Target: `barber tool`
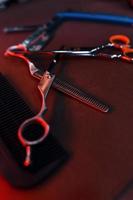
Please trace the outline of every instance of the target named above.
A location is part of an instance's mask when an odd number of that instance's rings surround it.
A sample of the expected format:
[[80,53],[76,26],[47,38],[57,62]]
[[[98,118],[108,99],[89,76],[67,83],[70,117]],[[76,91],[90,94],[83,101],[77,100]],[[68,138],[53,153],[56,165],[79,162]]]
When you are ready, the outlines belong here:
[[[98,99],[92,95],[87,93],[80,89],[74,86],[69,82],[64,80],[62,80],[56,77],[53,82],[52,86],[59,91],[81,102],[95,109],[104,113],[106,113],[110,111],[110,106],[109,106]],[[17,51],[11,51],[8,49],[5,54],[6,55],[18,57],[24,60],[28,64],[29,70],[31,75],[36,78],[41,79],[42,75],[42,73],[34,64],[34,63],[29,60],[28,55],[31,54],[39,55],[39,52]],[[48,52],[48,54],[51,54],[51,52]],[[56,53],[52,54],[53,55]],[[58,53],[58,50],[57,51]]]
[[[92,48],[85,47],[71,48],[59,50],[45,51],[34,52],[32,51],[32,54],[48,54],[59,54],[68,56],[93,57],[103,57],[113,59],[117,58],[131,62],[133,61],[133,48],[130,47],[130,38],[124,35],[112,35],[109,39],[109,43],[105,44],[103,44],[100,46]],[[112,49],[117,50],[117,53],[112,52],[108,50],[112,50]],[[11,53],[7,51],[7,54],[14,54],[12,53]],[[31,52],[27,52],[29,51],[25,52],[28,54],[31,54]],[[109,51],[108,53],[104,52],[107,50]],[[20,51],[16,52],[18,55],[20,52]],[[22,51],[21,52],[21,54],[26,53]]]
[[[133,62],[133,48],[130,47],[130,41],[129,37],[128,37],[124,35],[112,35],[109,39],[109,43],[105,44],[103,44],[100,46],[93,48],[82,47],[80,48],[71,48],[67,50],[60,50],[50,51],[53,53],[64,54],[70,56],[78,56],[95,57],[103,57],[113,59],[117,58],[120,59],[125,60],[129,62]],[[119,52],[115,53],[112,53],[111,51],[107,53],[102,51],[104,50],[108,50],[106,49],[110,50],[115,49]]]
[[[133,17],[124,16],[120,15],[116,15],[105,13],[86,12],[69,11],[65,11],[63,12],[59,12],[55,14],[55,17],[60,19],[60,22],[72,20],[87,21],[101,22],[117,24],[124,25],[131,25],[132,27],[133,21]],[[22,26],[10,27],[6,27],[4,30],[4,32],[8,33],[13,32],[32,31],[36,30],[35,29],[40,27],[44,25],[39,24],[37,25]]]
[[[133,60],[133,48],[130,47],[130,41],[129,37],[128,37],[124,35],[112,35],[109,39],[109,43],[105,44],[101,44],[103,45],[90,49],[92,50],[87,50],[87,48],[78,48],[78,50],[76,51],[70,52],[72,51],[68,52],[70,51],[63,52],[65,53],[78,54],[83,56],[98,57],[102,57],[114,59],[116,58],[128,61],[128,62],[132,62]],[[105,53],[101,51],[106,50],[108,49],[115,49],[119,52],[115,53]],[[64,51],[60,52],[60,53],[64,53],[62,52]],[[56,50],[55,53],[57,53]]]
[[[20,44],[12,46],[8,48],[5,54],[19,57],[23,59],[28,63],[31,74],[33,75],[38,69],[30,62],[23,56],[21,54],[22,51],[26,52],[30,50],[31,51],[38,51],[40,50],[49,42],[58,26],[62,23],[62,17],[55,15],[55,16],[49,23],[45,24],[37,29],[34,33],[27,38]],[[69,83],[66,84],[66,82],[63,83],[63,80],[60,80],[56,81],[57,79],[54,80],[53,86],[58,90],[73,97],[73,98],[77,99],[86,104],[94,108],[103,112],[108,112],[110,107],[101,102],[91,95],[90,95],[76,88]],[[68,91],[68,86],[70,86],[69,89]],[[20,52],[19,55],[18,52],[19,52]],[[77,91],[77,89],[78,90],[78,94]],[[15,53],[16,52],[17,52],[17,54]]]
[[[55,76],[53,69],[57,62],[57,55],[55,55],[53,60],[48,69],[48,70],[45,71],[42,77],[38,86],[38,88],[42,97],[42,103],[41,108],[38,114],[35,116],[23,122],[19,128],[18,133],[18,137],[23,146],[26,148],[26,157],[24,163],[25,166],[29,166],[31,163],[31,147],[32,147],[42,142],[48,135],[50,130],[49,130],[50,128],[47,122],[43,119],[43,115],[45,114],[47,110],[46,103],[46,98],[50,88],[54,80]],[[38,135],[34,137],[29,138],[29,134],[33,134]],[[35,137],[39,136],[38,138]],[[59,55],[58,56],[59,58]]]
[[20,49],[24,49],[37,51],[42,49],[51,39],[53,35],[59,26],[60,25],[64,22],[67,21],[91,21],[96,22],[109,23],[125,25],[131,25],[132,27],[133,22],[133,18],[131,17],[125,16],[113,15],[105,13],[82,12],[70,11],[63,11],[65,12],[60,12],[56,13],[52,20],[46,24],[42,25],[43,26],[38,25],[32,25],[31,28],[28,26],[9,27],[9,30],[8,27],[4,29],[4,32],[8,32],[23,31],[28,29],[33,30],[37,26],[37,30],[25,40],[22,43],[19,47]]
[[[56,171],[62,166],[64,162],[68,159],[69,155],[59,143],[57,139],[51,132],[47,135],[48,127],[47,122],[44,121],[38,113],[35,119],[35,114],[30,108],[24,100],[12,86],[8,80],[0,73],[0,83],[1,87],[0,94],[0,134],[0,167],[1,173],[13,186],[20,187],[29,187],[33,186],[43,180]],[[49,87],[54,77],[52,74],[52,79],[49,79],[49,76],[46,71],[39,85],[39,90],[42,95],[42,89],[46,89],[44,94],[46,95]],[[24,164],[25,156],[25,148],[28,149],[27,145],[31,145],[29,146],[32,147],[31,157],[32,161],[29,166],[26,167]],[[28,117],[32,121],[25,121]],[[43,106],[45,106],[44,102],[42,102]],[[46,86],[44,83],[46,79]],[[45,95],[43,101],[46,97]],[[25,124],[23,124],[24,120]],[[22,124],[24,125],[22,128]]]

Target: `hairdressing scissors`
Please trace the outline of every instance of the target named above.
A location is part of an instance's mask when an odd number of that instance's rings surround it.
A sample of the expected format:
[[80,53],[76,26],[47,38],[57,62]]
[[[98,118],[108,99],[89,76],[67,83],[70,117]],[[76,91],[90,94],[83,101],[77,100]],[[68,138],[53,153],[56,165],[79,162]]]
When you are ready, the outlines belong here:
[[[77,21],[86,21],[103,22],[115,24],[127,25],[131,25],[132,27],[133,21],[133,17],[131,17],[120,15],[115,15],[107,13],[103,13],[87,12],[68,11],[67,11],[63,11],[65,12],[60,12],[56,13],[54,18],[52,19],[56,18],[60,19],[60,22],[73,20]],[[38,28],[42,27],[44,25],[40,24],[38,24],[36,25],[19,26],[11,27],[7,27],[2,30],[6,33],[18,32],[29,31],[34,31]],[[46,26],[45,27],[46,29]]]
[[[40,92],[42,100],[42,103],[40,111],[37,115],[32,118],[28,119],[21,124],[18,131],[18,137],[22,145],[25,147],[26,151],[26,155],[24,163],[25,166],[29,166],[30,165],[32,161],[31,156],[31,147],[40,143],[46,138],[49,133],[50,128],[48,123],[44,120],[43,116],[46,112],[47,111],[46,100],[47,95],[54,80],[55,79],[54,68],[56,64],[58,59],[59,59],[59,55],[55,55],[52,61],[52,62],[48,68],[44,73],[39,83],[38,88]],[[29,135],[31,136],[29,139]]]
[[[95,109],[104,113],[106,113],[110,111],[110,106],[109,106],[105,103],[98,99],[92,95],[88,93],[87,93],[80,89],[74,86],[69,82],[65,80],[60,79],[56,77],[53,82],[52,87],[53,87],[59,91],[81,102]],[[8,49],[5,53],[5,55],[14,56],[23,59],[28,65],[29,70],[31,75],[36,78],[40,80],[42,77],[42,73],[36,66],[28,57],[29,53],[34,55],[35,52],[35,55],[39,55],[39,53],[42,53],[42,52],[38,52],[20,51],[11,51]],[[54,57],[55,53],[48,52],[44,53],[43,51],[43,56],[44,55],[48,55],[47,54]],[[59,52],[59,54],[57,53],[59,56],[60,54]]]
[[[130,38],[125,35],[113,35],[109,38],[109,42],[100,46],[90,49],[92,50],[85,51],[85,49],[84,48],[80,48],[84,51],[82,51],[82,55],[86,56],[99,57],[103,57],[113,59],[117,58],[120,59],[125,60],[129,62],[133,62],[133,48],[129,47],[131,46],[131,43]],[[116,53],[111,53],[113,52],[105,53],[101,51],[106,50],[108,49],[109,50],[113,49],[119,51]],[[80,52],[79,50],[78,52]]]
[[[39,72],[39,71],[32,62],[31,62],[24,56],[22,52],[26,52],[26,54],[28,50],[37,51],[41,50],[45,45],[49,42],[58,26],[63,22],[62,16],[58,16],[58,12],[55,16],[49,23],[45,24],[37,29],[35,32],[28,37],[21,43],[17,45],[12,46],[8,48],[5,54],[7,55],[16,56],[21,58],[25,60],[28,64],[30,71],[31,75],[38,77],[40,77]],[[53,84],[54,87],[58,90],[92,107],[103,112],[107,112],[110,110],[108,105],[100,101],[91,95],[84,92],[77,88],[73,86],[69,83],[67,82],[56,78]],[[85,14],[81,12],[81,14],[83,14],[84,15]],[[82,16],[81,19],[82,21]]]
[[[53,51],[53,53],[59,53],[69,55],[85,56],[90,57],[103,57],[113,59],[117,58],[120,59],[125,60],[129,62],[133,62],[133,48],[129,47],[131,46],[131,43],[130,38],[125,35],[111,35],[113,36],[109,37],[109,42],[100,46],[94,47],[96,48],[90,48],[92,49],[85,47],[77,48],[71,48],[71,50],[61,50]],[[108,50],[114,49],[119,51],[117,53],[113,53],[110,51],[109,53],[103,52],[101,51],[109,49]]]
[[[129,47],[131,46],[130,38],[125,35],[113,35],[109,38],[109,42],[100,46],[98,46],[94,48],[83,47],[63,49],[61,50],[43,51],[39,51],[38,54],[60,54],[68,56],[92,57],[103,57],[113,59],[117,58],[120,59],[125,60],[129,62],[133,62],[133,48]],[[117,50],[117,53],[111,52],[112,49]],[[21,51],[15,52],[19,54],[21,52],[22,55],[25,52]],[[37,52],[32,51],[32,54],[37,54]],[[31,54],[31,52],[27,50],[27,54]],[[105,50],[110,50],[109,52],[105,52]],[[13,49],[12,50],[13,52]]]
[[[102,57],[114,59],[117,58],[131,62],[133,62],[133,48],[129,47],[132,45],[130,45],[131,43],[129,37],[128,37],[124,35],[113,35],[109,38],[109,42],[100,46],[90,49],[92,50],[85,51],[81,48],[83,51],[82,50],[82,55],[87,56],[98,57]],[[101,51],[105,50],[107,49],[111,49],[118,50],[118,52],[116,53],[105,53]],[[79,50],[78,52],[80,52]]]
[[85,12],[70,11],[63,11],[65,12],[60,12],[56,13],[54,17],[47,23],[42,25],[22,26],[5,28],[4,31],[5,32],[13,32],[17,31],[30,30],[30,31],[35,30],[32,34],[23,41],[19,47],[22,50],[26,49],[31,50],[37,51],[42,49],[51,39],[53,35],[59,26],[60,25],[64,22],[67,21],[86,21],[90,22],[91,21],[95,22],[110,23],[115,24],[128,25],[132,26],[133,22],[133,18],[132,17],[115,15],[106,13]]

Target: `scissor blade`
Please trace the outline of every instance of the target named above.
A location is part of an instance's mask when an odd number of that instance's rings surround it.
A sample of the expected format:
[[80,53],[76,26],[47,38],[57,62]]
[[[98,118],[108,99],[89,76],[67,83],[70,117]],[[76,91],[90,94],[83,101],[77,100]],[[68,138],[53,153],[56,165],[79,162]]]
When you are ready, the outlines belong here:
[[53,83],[53,87],[64,93],[81,102],[95,109],[104,113],[105,113],[109,112],[110,108],[110,107],[90,94],[87,93],[74,86],[70,83],[67,81],[62,80],[57,78],[56,77]]

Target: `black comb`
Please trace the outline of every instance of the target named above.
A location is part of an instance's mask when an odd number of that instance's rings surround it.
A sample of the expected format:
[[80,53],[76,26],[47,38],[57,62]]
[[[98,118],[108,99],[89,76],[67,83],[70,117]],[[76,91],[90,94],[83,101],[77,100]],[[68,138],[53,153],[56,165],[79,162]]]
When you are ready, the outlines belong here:
[[29,187],[34,185],[38,183],[46,177],[56,171],[54,169],[58,169],[68,157],[68,153],[64,149],[58,142],[56,138],[50,133],[44,141],[33,148],[32,153],[32,157],[33,163],[29,168],[24,167],[23,162],[25,158],[25,150],[18,139],[17,131],[22,122],[29,118],[33,117],[35,114],[29,107],[20,95],[16,91],[2,74],[0,74],[0,164],[1,170],[3,174],[8,180],[12,185],[19,187]]

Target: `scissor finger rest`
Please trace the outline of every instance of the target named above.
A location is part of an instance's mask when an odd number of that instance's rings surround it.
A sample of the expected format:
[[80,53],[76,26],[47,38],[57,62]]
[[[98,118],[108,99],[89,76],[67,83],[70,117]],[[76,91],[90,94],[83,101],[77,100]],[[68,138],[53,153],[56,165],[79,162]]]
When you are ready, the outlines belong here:
[[130,39],[125,35],[112,35],[109,39],[110,43],[112,43],[114,47],[118,48],[122,48],[124,46],[129,46],[130,42]]

